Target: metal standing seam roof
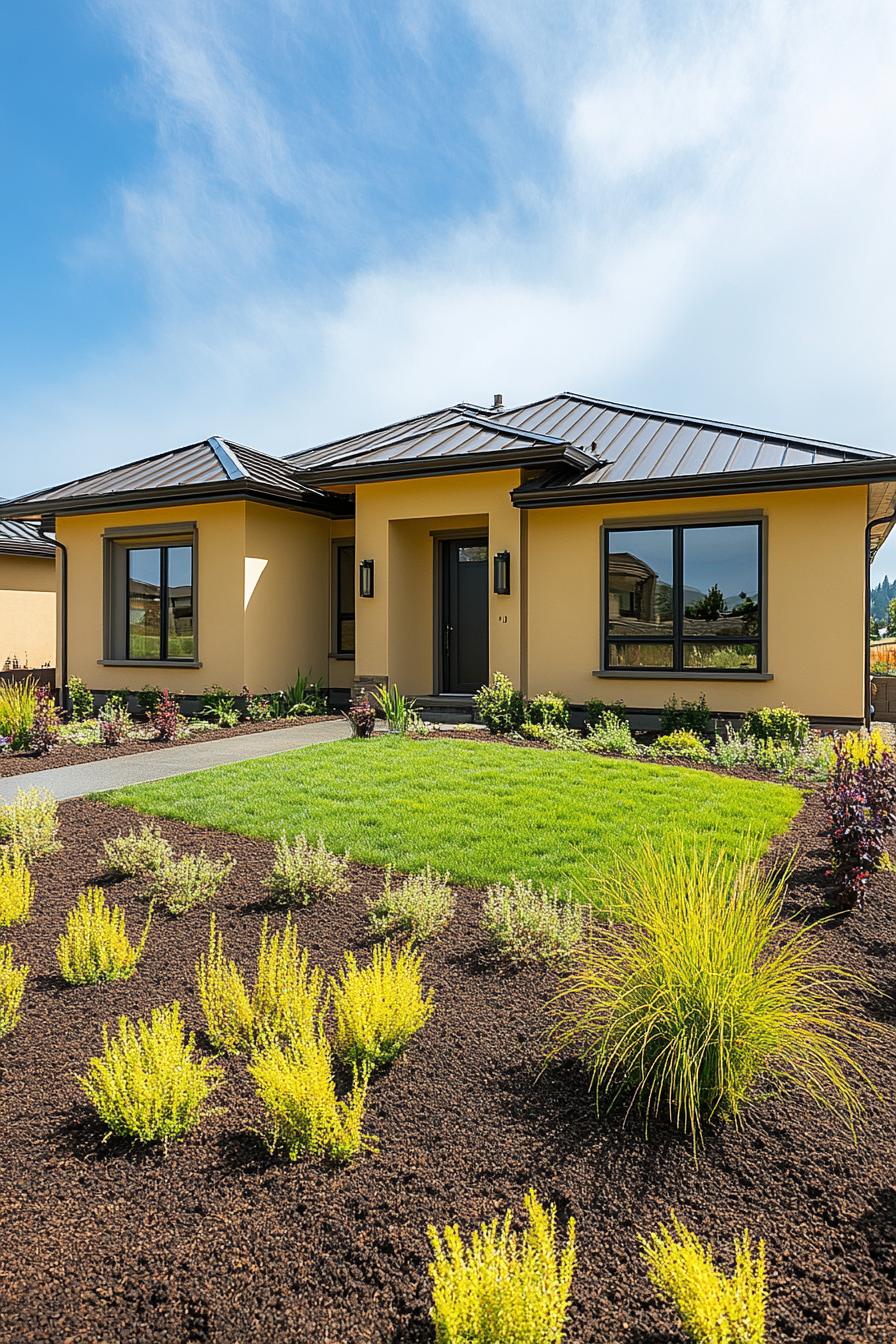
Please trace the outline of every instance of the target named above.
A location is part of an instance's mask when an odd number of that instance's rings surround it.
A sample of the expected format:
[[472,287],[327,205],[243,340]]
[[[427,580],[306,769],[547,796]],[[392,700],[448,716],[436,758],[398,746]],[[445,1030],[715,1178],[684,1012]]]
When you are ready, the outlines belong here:
[[56,548],[40,534],[36,525],[10,520],[0,521],[0,554],[10,554],[28,557],[43,558],[54,558]]

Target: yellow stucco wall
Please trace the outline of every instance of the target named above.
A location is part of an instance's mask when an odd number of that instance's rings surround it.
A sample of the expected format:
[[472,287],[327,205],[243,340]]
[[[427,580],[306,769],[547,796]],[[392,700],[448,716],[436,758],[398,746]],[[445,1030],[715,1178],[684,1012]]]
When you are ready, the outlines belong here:
[[39,667],[45,664],[54,665],[56,642],[56,582],[55,561],[53,557],[23,556],[0,554],[0,667],[8,659],[16,658],[22,666]]
[[[621,700],[631,708],[658,708],[673,694],[693,700],[703,691],[712,709],[738,711],[756,706],[785,703],[813,716],[860,717],[863,712],[864,552],[867,494],[864,485],[839,489],[803,490],[729,497],[531,510],[528,525],[529,568],[527,614],[530,694],[555,689],[579,704],[590,698]],[[593,670],[600,667],[600,525],[705,516],[764,513],[767,520],[767,662],[772,681],[696,678],[594,677]]]
[[520,481],[519,471],[496,471],[358,485],[356,493],[356,560],[374,559],[376,588],[372,599],[357,599],[357,671],[359,676],[387,676],[403,690],[415,696],[434,692],[433,613],[434,531],[481,530],[488,532],[490,557],[497,550],[510,550],[514,569],[511,596],[496,596],[489,581],[489,664],[520,682],[523,677],[520,563],[523,516],[510,502],[510,492]]

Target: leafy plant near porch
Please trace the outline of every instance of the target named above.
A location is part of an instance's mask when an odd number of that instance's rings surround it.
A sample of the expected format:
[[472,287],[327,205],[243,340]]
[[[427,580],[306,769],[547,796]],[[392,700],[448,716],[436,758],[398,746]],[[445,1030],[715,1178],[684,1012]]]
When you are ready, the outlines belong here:
[[607,708],[598,719],[588,725],[587,735],[584,740],[588,749],[596,752],[637,758],[641,750],[635,740],[625,714],[618,714]]
[[674,1307],[684,1333],[693,1344],[764,1344],[767,1297],[765,1275],[765,1247],[761,1238],[754,1253],[751,1237],[747,1230],[734,1239],[734,1270],[730,1276],[716,1266],[711,1245],[703,1243],[671,1212],[671,1226],[663,1225],[647,1238],[641,1238],[642,1254],[647,1266],[649,1279],[662,1297]]
[[13,949],[9,944],[0,944],[0,1038],[9,1034],[18,1025],[20,1008],[29,971],[28,965],[15,965]]
[[295,681],[292,685],[279,692],[279,712],[285,716],[308,716],[326,713],[326,699],[320,682],[312,678],[310,671],[306,673],[297,670]]
[[391,1062],[404,1048],[413,1035],[423,1027],[433,1013],[433,990],[424,996],[422,988],[422,958],[408,946],[394,955],[390,946],[378,945],[372,949],[370,965],[360,968],[351,952],[345,952],[343,965],[337,978],[330,979],[335,1028],[335,1053],[348,1064],[371,1070]]
[[648,751],[651,756],[669,756],[692,760],[710,760],[711,754],[705,743],[693,732],[686,730],[678,730],[658,736]]
[[328,850],[321,835],[314,846],[302,835],[297,836],[291,845],[284,833],[277,841],[275,862],[266,883],[273,901],[280,905],[298,904],[304,906],[319,898],[330,898],[348,891],[348,857],[338,855]]
[[466,1246],[457,1224],[446,1227],[441,1234],[431,1225],[427,1231],[434,1255],[429,1271],[433,1284],[433,1305],[431,1311],[437,1344],[553,1344],[562,1344],[575,1262],[575,1222],[571,1217],[567,1225],[565,1246],[558,1250],[555,1207],[543,1207],[533,1189],[524,1197],[529,1226],[519,1236],[512,1228],[513,1211],[474,1230]]
[[194,1034],[186,1032],[177,1001],[153,1010],[149,1022],[120,1017],[117,1035],[111,1035],[107,1026],[103,1026],[103,1051],[90,1061],[87,1073],[78,1079],[82,1090],[111,1134],[149,1143],[181,1138],[198,1124],[207,1110],[208,1099],[224,1078],[222,1067],[196,1054]]
[[678,700],[675,694],[663,706],[660,722],[660,730],[663,735],[683,730],[693,733],[700,737],[708,736],[711,716],[703,693],[696,701]]
[[595,930],[594,936],[576,952],[574,964],[552,1004],[554,1050],[577,1051],[588,1071],[600,1107],[624,1100],[639,1105],[646,1119],[664,1114],[697,1140],[704,1124],[717,1118],[738,1122],[760,1076],[804,1094],[852,1124],[861,1107],[860,1087],[866,1082],[850,1052],[868,1025],[851,1014],[848,995],[860,982],[846,970],[816,960],[820,940],[804,926],[791,929],[780,921],[781,900],[788,873],[769,878],[755,862],[745,864],[686,845],[684,839],[664,852],[647,845],[598,881],[599,901],[622,922]]
[[28,865],[56,851],[60,847],[57,840],[58,826],[58,808],[55,798],[45,790],[32,788],[27,790],[19,790],[12,804],[0,805],[0,842],[19,854],[22,860]]
[[104,893],[99,888],[90,887],[80,893],[75,907],[68,913],[65,931],[60,936],[56,950],[56,956],[62,978],[69,984],[88,984],[129,979],[135,970],[144,949],[152,917],[151,909],[137,945],[132,944],[127,935],[124,912],[119,906],[108,907]]
[[126,708],[110,696],[101,708],[97,720],[98,740],[102,745],[112,747],[117,746],[130,737],[133,729],[133,722]]
[[151,723],[158,740],[171,742],[176,740],[180,728],[181,718],[176,702],[167,689],[161,691],[147,716]]
[[525,715],[525,704],[523,694],[514,688],[510,679],[501,672],[495,672],[490,685],[481,687],[474,697],[474,706],[479,717],[492,734],[508,735],[517,732],[521,729]]
[[45,755],[58,742],[60,734],[60,723],[51,691],[47,686],[38,686],[35,693],[35,710],[30,735],[30,746],[35,755]]
[[201,714],[212,722],[216,726],[222,728],[235,727],[239,721],[239,715],[234,696],[218,685],[214,685],[203,692]]
[[394,883],[391,868],[387,868],[382,893],[370,902],[368,908],[371,925],[378,935],[386,937],[403,936],[417,943],[428,940],[443,930],[454,914],[455,902],[448,874],[440,875],[428,865],[423,872],[411,875]]
[[92,717],[94,709],[94,703],[92,693],[83,680],[75,675],[69,678],[67,687],[68,693],[68,700],[72,720],[80,722]]
[[366,739],[373,735],[376,721],[376,712],[365,693],[352,703],[346,715],[354,738]]
[[780,743],[787,743],[797,752],[803,747],[809,735],[810,723],[808,718],[785,706],[774,708],[763,708],[751,710],[744,715],[743,730],[746,736],[756,741]]
[[561,899],[558,889],[537,888],[531,883],[515,879],[509,886],[500,884],[489,886],[483,908],[482,925],[496,951],[511,960],[522,963],[541,961],[549,962],[567,957],[582,939],[586,927],[583,906]]
[[0,928],[28,920],[33,902],[33,885],[30,872],[20,853],[14,849],[0,854]]
[[372,693],[374,701],[384,717],[389,733],[404,734],[411,730],[419,720],[415,707],[417,702],[403,695],[394,684],[393,685],[388,687],[382,686],[375,687]]
[[838,883],[842,903],[847,906],[855,905],[865,894],[870,877],[881,865],[886,849],[886,843],[896,827],[896,759],[879,734],[875,732],[870,734],[849,733],[834,742],[834,770],[823,795],[830,819],[829,828],[832,871]]
[[548,692],[533,697],[527,704],[525,714],[526,719],[529,723],[544,726],[552,726],[562,728],[569,727],[569,703],[568,698]]

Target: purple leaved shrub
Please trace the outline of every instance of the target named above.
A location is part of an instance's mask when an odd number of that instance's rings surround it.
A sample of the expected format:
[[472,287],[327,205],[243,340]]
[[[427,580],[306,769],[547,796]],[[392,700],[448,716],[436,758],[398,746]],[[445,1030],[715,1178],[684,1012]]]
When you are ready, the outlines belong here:
[[367,738],[373,735],[376,716],[374,708],[365,694],[351,705],[347,713],[353,736],[361,738]]
[[853,907],[863,899],[870,878],[880,866],[886,851],[887,842],[896,827],[896,759],[888,749],[867,753],[865,759],[857,759],[846,738],[835,742],[835,766],[823,796],[829,815],[828,833],[830,845],[832,875],[837,883],[842,908]]
[[56,707],[49,688],[42,685],[36,688],[34,716],[30,732],[30,746],[35,755],[45,755],[59,741],[59,724]]
[[180,717],[176,701],[165,688],[161,693],[151,716],[151,721],[158,740],[170,742],[176,740]]

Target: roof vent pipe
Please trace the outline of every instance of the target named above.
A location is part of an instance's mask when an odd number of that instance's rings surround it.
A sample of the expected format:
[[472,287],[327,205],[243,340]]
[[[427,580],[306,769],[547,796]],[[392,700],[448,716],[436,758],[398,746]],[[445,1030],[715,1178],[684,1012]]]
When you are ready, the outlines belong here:
[[503,395],[500,393],[495,393],[494,396],[492,411],[497,411],[503,409]]

